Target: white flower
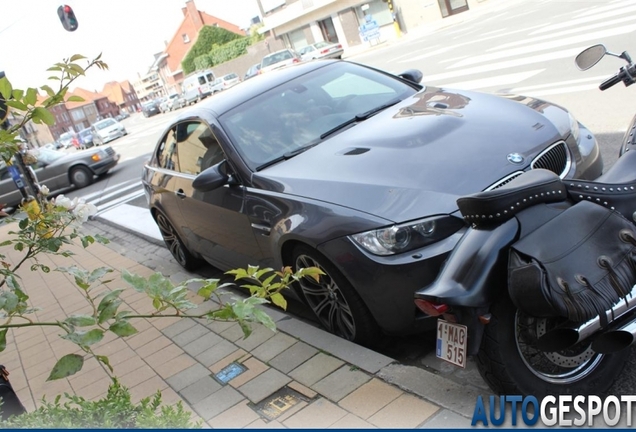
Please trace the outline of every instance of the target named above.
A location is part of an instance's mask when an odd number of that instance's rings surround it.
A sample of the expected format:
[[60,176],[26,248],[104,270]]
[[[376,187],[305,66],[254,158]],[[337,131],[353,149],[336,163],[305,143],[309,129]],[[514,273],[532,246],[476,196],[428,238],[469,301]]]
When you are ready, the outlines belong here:
[[72,203],[71,199],[63,195],[59,195],[54,201],[55,206],[63,207],[64,208],[70,210],[72,207]]
[[74,215],[83,222],[86,222],[90,216],[94,216],[97,212],[97,208],[94,204],[90,203],[86,203],[82,201],[74,208],[73,213]]
[[39,188],[40,193],[44,196],[48,196],[50,192],[49,188],[45,185],[40,185]]

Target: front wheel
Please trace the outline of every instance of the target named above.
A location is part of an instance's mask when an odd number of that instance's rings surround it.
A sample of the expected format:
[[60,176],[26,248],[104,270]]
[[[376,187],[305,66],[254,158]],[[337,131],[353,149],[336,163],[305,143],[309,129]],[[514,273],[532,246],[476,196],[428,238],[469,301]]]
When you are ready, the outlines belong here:
[[379,327],[361,298],[347,280],[329,260],[317,251],[304,245],[295,247],[293,255],[295,269],[311,267],[317,267],[325,273],[320,277],[318,282],[309,276],[298,281],[298,287],[306,303],[310,307],[320,323],[326,330],[345,339],[364,345],[371,346],[377,343],[381,338]]
[[76,188],[82,188],[90,185],[93,181],[94,173],[86,167],[81,166],[77,166],[70,171],[70,181],[74,184]]
[[540,396],[562,394],[588,395],[604,393],[610,388],[621,373],[631,350],[625,350],[611,354],[602,354],[592,351],[589,341],[583,341],[572,347],[556,352],[545,352],[537,349],[537,339],[560,323],[556,318],[538,318],[527,315],[515,307],[508,297],[493,306],[491,322],[487,324],[477,359],[477,365],[481,375],[494,392],[501,394],[518,394]]

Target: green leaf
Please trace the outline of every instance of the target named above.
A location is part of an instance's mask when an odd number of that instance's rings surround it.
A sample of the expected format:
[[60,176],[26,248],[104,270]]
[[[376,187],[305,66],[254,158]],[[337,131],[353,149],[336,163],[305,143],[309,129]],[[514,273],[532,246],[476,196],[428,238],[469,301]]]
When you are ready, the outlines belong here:
[[19,224],[19,228],[22,230],[26,229],[29,223],[29,219],[27,218],[23,218],[25,219],[20,220]]
[[43,86],[39,87],[46,92],[49,97],[51,97],[55,95],[55,93],[51,87],[47,85],[43,85]]
[[[110,268],[106,267],[100,267],[95,269],[94,269],[90,274],[88,278],[88,283],[92,283],[100,279],[105,275],[114,271]],[[113,291],[113,292],[118,292],[120,293],[124,291],[122,289]],[[118,294],[114,297],[116,297],[120,294]]]
[[79,65],[75,63],[69,63],[68,66],[68,68],[74,72],[79,75],[83,75],[85,74],[85,70]]
[[0,79],[0,93],[5,100],[7,100],[11,98],[12,94],[12,86],[8,79],[5,77],[1,78]]
[[275,293],[270,296],[272,303],[273,303],[278,306],[284,310],[286,310],[287,304],[287,302],[283,295],[279,293]]
[[80,344],[84,346],[90,346],[101,341],[104,336],[104,331],[100,329],[94,329],[82,334],[81,335],[80,339]]
[[6,283],[8,287],[12,290],[19,290],[20,286],[15,275],[11,274],[6,279]]
[[33,106],[37,101],[37,90],[34,88],[28,88],[24,100],[25,104]]
[[94,325],[96,324],[96,320],[93,316],[85,315],[73,315],[69,317],[64,321],[70,324],[78,327],[82,327]]
[[0,352],[4,351],[6,348],[6,335],[8,331],[8,327],[4,329],[0,330]]
[[123,337],[130,336],[137,333],[137,329],[132,325],[128,322],[124,321],[116,322],[109,327],[109,330],[114,333],[118,336]]
[[109,304],[119,297],[119,296],[123,291],[123,289],[117,289],[119,290],[114,290],[109,293],[101,300],[97,310],[100,312],[110,305]]
[[235,276],[235,280],[246,278],[249,278],[250,276],[245,269],[234,269],[236,270],[231,270],[226,272],[226,274],[233,275]]
[[110,364],[109,359],[107,356],[101,355],[95,355],[96,359],[107,366],[111,372],[111,373],[115,371],[114,370],[112,366]]
[[85,99],[81,97],[76,95],[71,95],[67,100],[67,102],[84,102],[85,100]]
[[252,331],[252,330],[250,326],[247,322],[240,320],[238,322],[242,330],[244,335],[244,339],[248,338],[251,335]]
[[48,381],[56,380],[67,377],[73,375],[83,368],[84,360],[83,356],[76,354],[68,354],[59,359],[52,370],[47,380]]
[[38,107],[34,108],[33,113],[34,119],[36,116],[39,118],[46,124],[50,126],[54,124],[55,122],[55,117],[46,109],[42,107]]
[[14,108],[21,111],[28,111],[28,106],[21,102],[16,100],[6,100],[6,105]]
[[161,307],[161,300],[159,298],[155,297],[152,303],[154,308],[156,309],[160,309]]
[[276,331],[276,327],[275,323],[271,317],[265,312],[261,309],[255,308],[253,312],[253,314],[256,320],[262,324],[267,328],[273,331]]
[[101,312],[98,319],[98,323],[101,324],[105,322],[114,317],[117,312],[117,309],[122,302],[122,301],[117,299],[113,301],[108,303],[108,304]]
[[143,277],[129,272],[125,268],[122,271],[122,279],[129,284],[138,292],[146,292],[147,286],[148,288],[149,283],[147,279]]
[[74,62],[78,60],[86,59],[86,57],[80,54],[74,54],[69,60],[70,62]]
[[24,95],[24,91],[20,89],[13,89],[12,95],[13,99],[19,100],[22,99],[23,95]]

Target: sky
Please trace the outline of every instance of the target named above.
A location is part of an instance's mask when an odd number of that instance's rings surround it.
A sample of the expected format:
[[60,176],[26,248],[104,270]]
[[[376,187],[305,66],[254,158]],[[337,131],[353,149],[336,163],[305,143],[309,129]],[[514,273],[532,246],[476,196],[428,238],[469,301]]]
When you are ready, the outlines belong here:
[[[183,18],[181,8],[185,6],[185,0],[66,0],[68,5],[72,7],[79,22],[78,30],[68,33],[63,27],[57,15],[57,9],[63,2],[50,0],[18,0],[4,6],[0,26],[0,71],[4,70],[14,88],[39,87],[47,83],[56,89],[47,79],[52,74],[45,70],[55,63],[78,53],[92,59],[102,52],[102,60],[108,64],[110,70],[102,71],[95,68],[87,72],[87,76],[79,79],[71,86],[100,91],[105,83],[111,81],[136,80],[139,74],[144,75],[153,62],[155,53],[163,51],[166,42],[172,38]],[[197,9],[242,27],[247,27],[251,18],[260,14],[256,0],[194,0]]]

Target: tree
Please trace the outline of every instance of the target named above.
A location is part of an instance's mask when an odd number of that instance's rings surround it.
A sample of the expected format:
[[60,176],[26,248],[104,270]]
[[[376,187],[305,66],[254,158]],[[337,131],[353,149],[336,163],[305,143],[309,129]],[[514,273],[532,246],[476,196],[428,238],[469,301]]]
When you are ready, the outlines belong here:
[[199,32],[197,40],[188,53],[182,61],[182,68],[185,74],[189,74],[196,69],[194,59],[204,54],[208,54],[210,50],[217,46],[221,46],[236,39],[244,38],[245,37],[219,27],[209,26],[203,26]]

